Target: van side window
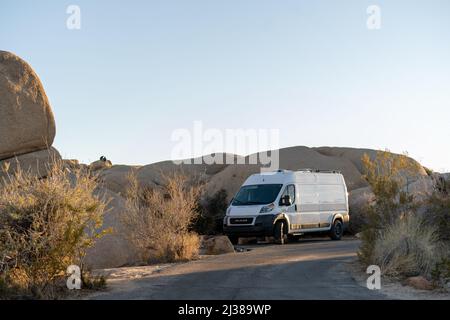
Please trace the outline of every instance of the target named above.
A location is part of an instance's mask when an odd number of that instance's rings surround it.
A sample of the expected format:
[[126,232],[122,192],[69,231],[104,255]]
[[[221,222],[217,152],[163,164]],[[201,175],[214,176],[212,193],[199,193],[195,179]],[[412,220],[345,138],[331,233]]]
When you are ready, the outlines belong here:
[[295,203],[295,185],[290,184],[292,185],[287,185],[284,190],[282,195],[281,198],[286,195],[289,195],[293,204]]

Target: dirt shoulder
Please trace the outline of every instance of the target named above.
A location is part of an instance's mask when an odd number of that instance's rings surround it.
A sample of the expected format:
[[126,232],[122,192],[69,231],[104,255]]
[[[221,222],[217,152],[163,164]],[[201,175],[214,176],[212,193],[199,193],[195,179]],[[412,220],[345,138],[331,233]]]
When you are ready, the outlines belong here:
[[[427,290],[419,290],[407,285],[403,284],[402,281],[397,281],[386,277],[382,277],[381,282],[381,290],[376,290],[385,295],[388,299],[395,300],[450,300],[450,292],[443,289]],[[369,275],[365,273],[363,266],[357,261],[349,262],[349,270],[351,270],[352,275],[356,282],[361,286],[366,287],[366,282]]]

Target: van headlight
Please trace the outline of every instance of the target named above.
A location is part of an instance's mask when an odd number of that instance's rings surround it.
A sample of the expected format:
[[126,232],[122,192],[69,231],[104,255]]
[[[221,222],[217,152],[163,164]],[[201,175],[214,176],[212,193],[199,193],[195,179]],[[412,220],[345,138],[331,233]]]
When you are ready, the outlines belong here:
[[229,207],[228,207],[226,211],[226,215],[230,215],[229,214],[231,210],[231,206]]
[[264,213],[271,212],[275,207],[274,203],[272,203],[268,205],[261,208],[260,213]]

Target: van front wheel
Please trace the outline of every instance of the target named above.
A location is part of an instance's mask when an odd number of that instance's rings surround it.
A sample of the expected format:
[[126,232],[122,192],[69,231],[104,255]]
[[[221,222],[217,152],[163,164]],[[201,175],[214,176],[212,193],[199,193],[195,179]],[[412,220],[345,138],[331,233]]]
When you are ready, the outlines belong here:
[[341,240],[343,233],[343,225],[341,221],[339,220],[335,220],[332,227],[330,231],[330,238],[333,240]]
[[286,243],[285,239],[286,238],[285,231],[285,225],[284,221],[279,221],[275,223],[274,230],[274,238],[275,242],[282,245]]

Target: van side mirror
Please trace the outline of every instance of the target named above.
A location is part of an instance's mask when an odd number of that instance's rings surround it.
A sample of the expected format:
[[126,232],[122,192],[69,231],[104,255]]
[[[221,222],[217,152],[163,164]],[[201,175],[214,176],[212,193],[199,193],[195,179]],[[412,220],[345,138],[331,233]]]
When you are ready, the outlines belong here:
[[280,205],[283,206],[291,206],[292,204],[292,200],[290,196],[288,195],[284,195],[280,200]]

